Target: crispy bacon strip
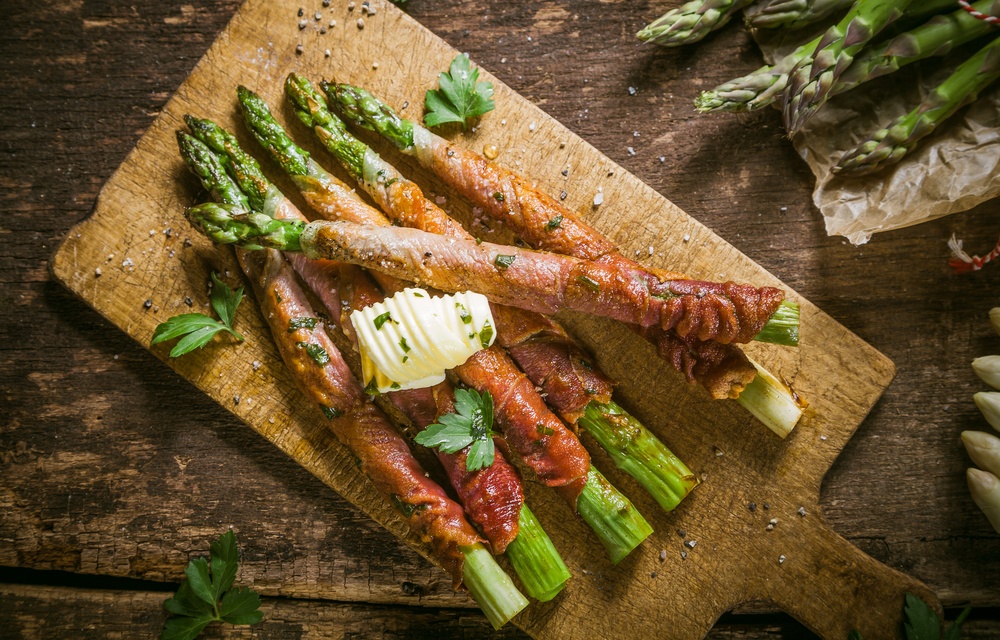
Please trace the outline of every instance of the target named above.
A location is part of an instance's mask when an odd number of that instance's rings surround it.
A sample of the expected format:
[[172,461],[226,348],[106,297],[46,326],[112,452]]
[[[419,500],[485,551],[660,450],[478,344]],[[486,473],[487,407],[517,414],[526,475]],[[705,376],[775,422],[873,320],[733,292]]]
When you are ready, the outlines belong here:
[[713,336],[719,341],[750,341],[763,327],[770,316],[754,316],[750,310],[763,306],[759,298],[769,296],[780,298],[782,292],[738,284],[686,281],[674,291],[662,286],[651,286],[644,271],[502,245],[446,238],[414,229],[380,228],[346,222],[315,222],[302,231],[302,245],[310,257],[346,261],[447,291],[473,290],[484,294],[494,302],[550,314],[566,308],[644,326],[659,326],[703,339]]
[[293,328],[291,323],[294,318],[317,317],[295,277],[293,269],[279,252],[269,250],[256,252],[237,251],[240,264],[251,282],[263,316],[267,321],[280,353],[300,390],[324,409],[333,433],[358,458],[361,469],[372,481],[378,491],[395,506],[424,544],[429,547],[432,557],[451,575],[456,589],[462,580],[463,556],[460,549],[482,541],[465,519],[461,506],[449,499],[441,487],[428,478],[402,437],[379,410],[367,400],[321,323],[311,329],[305,326]]

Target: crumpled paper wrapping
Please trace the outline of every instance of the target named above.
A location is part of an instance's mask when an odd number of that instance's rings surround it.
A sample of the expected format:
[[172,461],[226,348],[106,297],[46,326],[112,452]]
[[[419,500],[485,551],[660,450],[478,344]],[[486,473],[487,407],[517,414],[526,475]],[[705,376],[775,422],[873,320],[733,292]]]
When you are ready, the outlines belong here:
[[[931,87],[946,77],[954,65],[930,61],[930,71],[920,63],[873,81],[835,98],[817,112],[792,142],[817,179],[812,199],[823,215],[828,234],[844,236],[855,245],[866,243],[874,233],[901,228],[970,209],[1000,194],[1000,90],[995,86],[985,91],[978,101],[958,113],[936,131],[918,143],[917,149],[895,166],[869,176],[837,177],[830,170],[844,153],[858,145],[873,132],[915,107]],[[787,49],[789,44],[760,42],[766,58]]]

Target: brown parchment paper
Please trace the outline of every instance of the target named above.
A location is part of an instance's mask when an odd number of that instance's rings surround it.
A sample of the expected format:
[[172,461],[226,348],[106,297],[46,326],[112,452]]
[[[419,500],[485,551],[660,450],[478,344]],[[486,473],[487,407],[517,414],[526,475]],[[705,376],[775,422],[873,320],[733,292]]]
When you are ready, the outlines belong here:
[[[917,149],[895,166],[871,176],[855,177],[836,177],[830,171],[842,155],[863,141],[873,132],[915,107],[931,87],[946,77],[957,61],[945,60],[919,64],[873,81],[835,98],[819,110],[792,142],[817,179],[812,199],[823,215],[828,234],[844,236],[855,245],[866,243],[874,233],[901,228],[970,209],[1000,194],[1000,92],[996,85],[984,92],[980,99],[951,118],[949,122],[919,143]],[[758,41],[768,60],[788,49],[788,44]]]

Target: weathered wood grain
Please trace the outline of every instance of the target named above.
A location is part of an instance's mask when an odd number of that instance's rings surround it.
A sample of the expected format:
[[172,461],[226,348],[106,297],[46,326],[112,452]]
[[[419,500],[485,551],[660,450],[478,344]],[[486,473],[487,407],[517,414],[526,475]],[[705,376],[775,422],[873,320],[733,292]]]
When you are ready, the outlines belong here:
[[[45,263],[55,242],[90,211],[97,191],[236,9],[235,2],[194,2],[178,7],[142,1],[121,5],[100,2],[36,3],[10,1],[0,33],[0,197],[0,303],[0,461],[0,550],[21,549],[3,558],[3,564],[177,580],[187,555],[202,553],[207,539],[253,512],[262,522],[250,545],[259,550],[251,571],[273,578],[271,592],[308,594],[310,574],[342,577],[347,598],[406,601],[394,574],[407,573],[426,586],[437,572],[286,459],[47,278]],[[635,45],[629,35],[669,3],[464,3],[411,1],[408,11],[612,158],[674,201],[897,362],[899,375],[826,478],[819,507],[834,527],[873,557],[924,580],[949,604],[999,605],[1000,539],[972,507],[961,474],[968,461],[956,439],[960,429],[985,427],[969,400],[980,385],[967,366],[974,356],[1000,351],[1000,343],[985,323],[985,311],[1000,299],[997,271],[953,279],[944,268],[945,238],[954,230],[982,253],[995,240],[997,204],[988,202],[977,211],[883,236],[858,250],[826,237],[808,198],[809,176],[781,137],[777,115],[695,117],[688,105],[697,90],[760,66],[751,42],[734,26],[690,51],[666,51]],[[122,465],[177,480],[171,483],[112,482]],[[308,525],[312,517],[332,524],[342,546],[330,548]],[[176,529],[176,513],[187,513],[192,525]],[[270,491],[278,506],[254,498]]]
[[[749,600],[769,599],[823,636],[846,635],[852,628],[881,638],[900,633],[902,594],[912,592],[935,604],[935,596],[916,580],[882,566],[832,532],[816,509],[821,478],[895,373],[891,363],[804,299],[789,293],[802,307],[803,336],[796,350],[749,344],[747,352],[791,383],[811,404],[795,432],[782,443],[733,403],[715,403],[700,389],[685,384],[631,331],[615,323],[569,314],[565,320],[619,384],[617,397],[703,476],[703,486],[673,513],[664,515],[622,474],[604,471],[629,494],[659,532],[624,562],[613,568],[572,513],[554,495],[534,487],[528,497],[576,577],[559,599],[527,608],[516,623],[533,636],[555,638],[591,636],[628,637],[670,627],[675,638],[701,638],[724,612]],[[261,0],[245,3],[101,192],[94,215],[74,228],[53,258],[51,271],[60,281],[139,342],[147,343],[155,326],[181,308],[158,299],[177,300],[207,280],[207,271],[232,270],[232,254],[216,250],[200,236],[189,243],[182,211],[187,201],[183,165],[175,155],[175,131],[186,112],[211,117],[234,131],[240,128],[229,86],[248,83],[274,104],[282,104],[282,81],[291,69],[316,77],[334,68],[338,79],[368,87],[393,105],[419,104],[428,81],[458,53],[389,3],[372,2],[378,16],[358,17],[357,30],[316,28],[328,16],[353,20],[351,8],[305,7],[315,21],[295,20],[282,2]],[[505,161],[536,179],[540,188],[554,193],[562,186],[576,194],[566,204],[583,208],[602,189],[605,203],[584,215],[628,253],[634,252],[654,267],[678,269],[704,279],[728,279],[781,286],[779,281],[507,87],[496,82],[496,110],[460,143],[475,147],[492,143],[504,149]],[[357,468],[353,455],[335,440],[316,408],[304,405],[257,314],[247,314],[235,326],[248,340],[225,349],[217,346],[168,363],[315,475],[423,553],[428,553]],[[674,539],[672,529],[686,530],[692,550],[684,556],[658,553],[657,547]],[[757,513],[745,505],[758,501],[772,506]],[[104,257],[110,252],[126,256],[120,265]],[[148,299],[153,313],[134,313]],[[456,194],[445,192],[462,218]]]
[[[500,640],[526,638],[523,633],[510,625],[495,633],[478,611],[435,609],[418,610],[405,607],[362,605],[333,602],[263,598],[261,609],[265,619],[252,627],[217,624],[205,629],[202,638],[244,638],[309,640],[315,638],[402,638],[418,640],[444,637],[466,639],[490,637]],[[161,605],[170,593],[143,591],[123,591],[8,584],[0,584],[0,595],[7,606],[0,610],[0,623],[5,630],[5,637],[36,640],[59,639],[72,635],[77,638],[157,638],[166,616]],[[719,624],[706,636],[707,640],[771,640],[807,637],[809,633],[793,622],[771,621],[760,625],[747,624],[745,616],[732,616]],[[962,626],[965,640],[987,640],[995,637],[1000,628],[997,623],[974,617]]]

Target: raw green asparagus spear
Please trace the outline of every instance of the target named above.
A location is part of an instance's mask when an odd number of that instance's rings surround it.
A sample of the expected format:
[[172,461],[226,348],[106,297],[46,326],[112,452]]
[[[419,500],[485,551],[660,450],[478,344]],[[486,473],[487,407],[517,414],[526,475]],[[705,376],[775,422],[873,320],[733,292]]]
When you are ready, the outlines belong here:
[[[966,10],[959,9],[949,14],[936,16],[925,23],[874,47],[864,50],[838,80],[831,92],[831,96],[840,94],[868,81],[891,73],[907,65],[931,57],[944,56],[955,48],[986,34],[994,27],[990,23],[976,18]],[[972,5],[975,10],[992,15],[1000,10],[1000,0],[980,0]]]
[[[594,436],[619,467],[638,480],[666,511],[671,511],[699,482],[688,468],[657,438],[637,420],[611,401],[605,404],[592,400],[578,423]],[[346,130],[341,120],[327,109],[323,97],[307,78],[292,73],[286,80],[286,91],[300,120],[314,131],[329,151],[376,201],[396,223],[407,224],[394,209],[394,202],[387,198],[386,184],[408,182],[399,172]],[[434,212],[426,212],[424,218],[443,218],[446,223],[451,221],[430,202],[424,206]],[[550,396],[547,402],[566,418],[567,407],[562,407]],[[455,230],[457,235],[468,235],[463,231]],[[376,179],[365,180],[366,175]]]
[[821,39],[817,38],[799,47],[773,65],[766,65],[748,75],[729,81],[709,91],[703,92],[695,99],[696,109],[701,112],[718,111],[739,112],[759,109],[772,103],[778,98],[782,96],[788,80],[788,73],[792,71],[800,61],[813,52]]
[[745,11],[745,19],[748,26],[753,28],[776,29],[774,28],[797,29],[820,21],[828,16],[838,12],[846,12],[851,6],[854,0],[771,0],[761,3],[754,4]]
[[951,76],[931,91],[917,107],[885,128],[876,132],[871,138],[843,156],[833,171],[837,173],[857,175],[871,173],[896,163],[914,148],[918,141],[929,134],[963,106],[975,100],[981,91],[1000,77],[1000,37],[988,45],[960,65]]
[[783,109],[784,123],[790,135],[796,133],[815,110],[825,102],[834,84],[850,65],[855,55],[886,26],[900,17],[911,0],[858,0],[847,15],[824,34],[814,53],[802,59],[790,74],[784,96]]
[[737,11],[750,4],[755,0],[694,0],[670,11],[646,26],[636,34],[640,40],[666,46],[677,46],[693,43],[702,39],[712,31],[725,25]]
[[[976,20],[965,11],[959,10],[947,16],[936,17],[926,24],[887,41],[874,48],[865,48],[857,57],[831,89],[829,97],[840,94],[870,79],[890,73],[905,65],[930,56],[943,55],[960,43],[968,42],[989,29],[988,23]],[[762,108],[781,100],[788,81],[788,74],[807,56],[814,53],[822,35],[796,49],[773,65],[766,65],[746,76],[729,81],[709,91],[701,93],[695,100],[695,106],[700,112],[717,111],[750,111]],[[931,2],[912,4],[906,12],[905,18],[920,19],[950,6],[953,0],[932,0]],[[974,6],[980,10],[988,10],[996,0],[981,0]]]

